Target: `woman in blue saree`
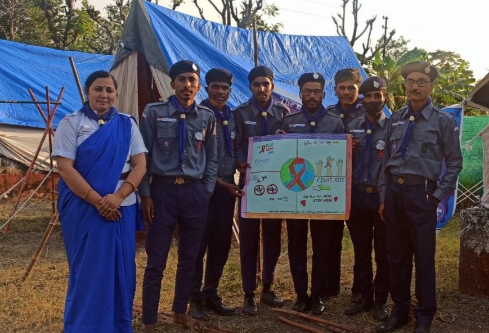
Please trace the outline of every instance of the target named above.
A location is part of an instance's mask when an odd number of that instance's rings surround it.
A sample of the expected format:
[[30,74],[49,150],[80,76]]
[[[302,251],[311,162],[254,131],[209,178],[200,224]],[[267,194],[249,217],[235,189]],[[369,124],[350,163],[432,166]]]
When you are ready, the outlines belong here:
[[64,333],[79,333],[110,332],[125,333],[132,332],[132,310],[136,281],[135,256],[136,251],[135,232],[143,226],[135,191],[146,171],[145,147],[136,123],[133,118],[120,113],[113,107],[116,97],[117,83],[110,73],[98,70],[88,77],[85,84],[85,91],[88,100],[81,109],[65,117],[58,126],[55,137],[53,152],[61,179],[58,186],[58,210],[70,269],[64,316]]

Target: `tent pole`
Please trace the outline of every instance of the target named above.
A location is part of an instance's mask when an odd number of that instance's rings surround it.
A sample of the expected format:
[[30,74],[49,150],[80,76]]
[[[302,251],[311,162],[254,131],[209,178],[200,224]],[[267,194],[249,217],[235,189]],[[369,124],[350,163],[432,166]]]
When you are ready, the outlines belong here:
[[31,273],[34,266],[38,260],[41,253],[53,229],[57,222],[58,218],[58,214],[56,212],[52,217],[51,221],[50,221],[41,241],[41,242],[34,256],[26,269],[26,271],[23,278],[23,282],[27,280],[29,277]]
[[69,58],[72,69],[75,79],[82,103],[85,103],[85,97],[83,93],[83,91],[79,78],[76,67],[74,61],[73,57],[70,56]]
[[257,35],[256,20],[254,15],[253,20],[253,36],[254,54],[254,63],[255,67],[258,66],[258,44]]
[[[32,89],[28,89],[36,107],[46,124],[46,128],[45,129],[42,137],[33,159],[26,173],[26,175],[18,192],[16,200],[9,215],[8,219],[10,219],[16,212],[23,192],[31,174],[32,174],[34,168],[45,139],[47,135],[54,135],[52,128],[52,121],[62,95],[64,91],[64,87],[63,86],[58,97],[57,102],[51,114],[49,114],[49,108],[48,111],[48,118],[44,113],[40,105],[37,101]],[[4,235],[9,231],[10,221],[6,226],[4,230]]]

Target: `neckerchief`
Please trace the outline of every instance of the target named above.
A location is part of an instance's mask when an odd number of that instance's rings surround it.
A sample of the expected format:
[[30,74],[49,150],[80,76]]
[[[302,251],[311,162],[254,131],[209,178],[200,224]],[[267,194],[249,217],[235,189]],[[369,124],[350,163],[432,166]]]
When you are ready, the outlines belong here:
[[302,113],[307,120],[310,121],[311,128],[310,129],[310,133],[315,133],[315,127],[317,123],[321,118],[327,111],[321,104],[321,108],[317,111],[315,115],[313,116],[307,111],[305,106],[303,105],[302,104],[301,111]]
[[377,127],[377,122],[371,123],[370,122],[366,115],[364,121],[367,128],[366,135],[363,140],[363,147],[361,157],[361,167],[357,176],[358,180],[362,179],[365,162],[365,158],[368,152],[368,167],[367,180],[370,181],[371,177],[370,173],[372,160],[372,131]]
[[115,115],[119,112],[117,110],[115,107],[111,107],[108,112],[107,112],[100,117],[98,115],[95,111],[93,111],[89,104],[89,102],[85,102],[80,110],[81,111],[89,118],[96,121],[100,126],[104,125],[107,122]]
[[195,109],[196,104],[195,102],[189,107],[185,109],[178,100],[175,95],[169,96],[169,101],[172,106],[180,112],[179,131],[179,167],[182,172],[183,170],[182,166],[183,160],[183,155],[185,147],[186,139],[186,117],[191,111]]
[[268,134],[268,130],[267,117],[268,112],[266,111],[270,110],[273,104],[273,103],[270,99],[270,103],[268,108],[266,109],[268,110],[263,109],[254,98],[252,98],[249,100],[251,104],[258,108],[259,111],[261,111],[262,121],[262,135],[265,136]]
[[421,115],[422,110],[432,103],[432,100],[430,96],[425,104],[418,112],[414,113],[412,106],[411,101],[408,101],[407,110],[408,113],[410,117],[409,118],[409,122],[407,126],[406,132],[401,144],[401,156],[404,160],[405,159],[405,155],[407,151],[412,130],[412,128],[416,119]]
[[230,107],[229,107],[226,103],[222,112],[214,106],[212,105],[208,99],[205,99],[205,100],[201,102],[201,105],[205,106],[212,110],[216,116],[218,118],[222,120],[224,132],[225,133],[226,145],[228,153],[230,157],[234,157],[232,142],[232,140],[229,129],[228,125],[229,123],[229,119],[230,119],[232,115]]
[[340,101],[338,101],[335,107],[340,113],[340,118],[344,118],[346,114],[350,113],[359,108],[362,107],[361,100],[360,98],[356,98],[358,99],[346,109],[346,110],[342,108]]

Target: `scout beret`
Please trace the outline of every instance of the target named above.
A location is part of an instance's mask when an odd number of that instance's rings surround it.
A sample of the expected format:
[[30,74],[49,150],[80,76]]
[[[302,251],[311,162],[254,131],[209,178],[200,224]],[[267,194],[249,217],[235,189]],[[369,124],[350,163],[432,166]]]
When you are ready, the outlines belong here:
[[406,79],[408,75],[414,72],[417,72],[425,74],[430,77],[431,80],[433,81],[437,78],[438,74],[438,72],[436,68],[432,66],[428,63],[423,61],[416,61],[408,63],[401,68],[401,74],[404,79]]
[[229,84],[230,85],[232,85],[234,78],[232,74],[228,70],[221,68],[212,68],[206,73],[205,78],[206,84],[208,85],[213,82],[225,82]]
[[254,68],[249,72],[248,79],[250,83],[255,79],[258,77],[267,77],[273,80],[274,75],[272,70],[269,68],[265,66],[258,66]]
[[372,76],[365,80],[361,85],[359,89],[359,93],[362,94],[368,93],[374,91],[376,91],[385,90],[387,85],[386,84],[385,80],[380,77],[376,76]]
[[200,70],[198,66],[193,62],[189,60],[182,60],[177,62],[171,66],[169,73],[169,75],[172,81],[179,75],[183,73],[196,73],[200,78]]
[[309,82],[319,82],[323,87],[325,83],[325,81],[324,76],[320,73],[315,72],[313,73],[306,73],[302,74],[298,80],[298,84],[300,88],[306,83]]

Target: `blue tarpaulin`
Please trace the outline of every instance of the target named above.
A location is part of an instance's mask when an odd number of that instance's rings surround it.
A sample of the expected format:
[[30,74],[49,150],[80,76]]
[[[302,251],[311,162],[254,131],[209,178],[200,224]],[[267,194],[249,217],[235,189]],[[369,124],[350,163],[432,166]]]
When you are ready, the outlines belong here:
[[[46,101],[46,85],[49,89],[51,102],[55,102],[62,88],[65,88],[61,101],[61,105],[57,109],[53,123],[55,127],[64,116],[80,108],[81,100],[70,63],[69,56],[73,57],[82,85],[89,74],[100,69],[109,70],[115,57],[105,55],[93,54],[71,51],[64,51],[12,42],[0,39],[0,52],[2,56],[0,68],[0,101],[33,101],[27,89],[32,89],[38,101]],[[34,104],[0,103],[0,124],[16,125],[39,128],[45,128],[45,123]],[[42,109],[46,112],[46,105],[41,105]]]
[[[120,49],[115,62],[115,67],[131,54],[128,50],[144,53],[146,61],[152,66],[167,74],[169,69],[175,62],[185,59],[192,60],[201,67],[201,84],[205,87],[204,77],[208,70],[215,67],[225,68],[232,72],[235,78],[229,103],[233,109],[251,97],[247,75],[254,66],[254,54],[253,31],[229,26],[194,17],[145,1],[135,0],[121,39],[124,50]],[[337,100],[333,90],[335,74],[338,70],[351,67],[359,69],[362,75],[366,76],[348,42],[344,37],[310,36],[292,35],[264,32],[257,32],[258,64],[270,67],[275,73],[275,92],[294,108],[294,103],[300,102],[297,80],[303,72],[321,72],[326,79],[326,97],[323,104],[335,104]],[[203,88],[195,99],[199,101],[207,97]],[[168,92],[159,93],[163,96],[168,96]]]

